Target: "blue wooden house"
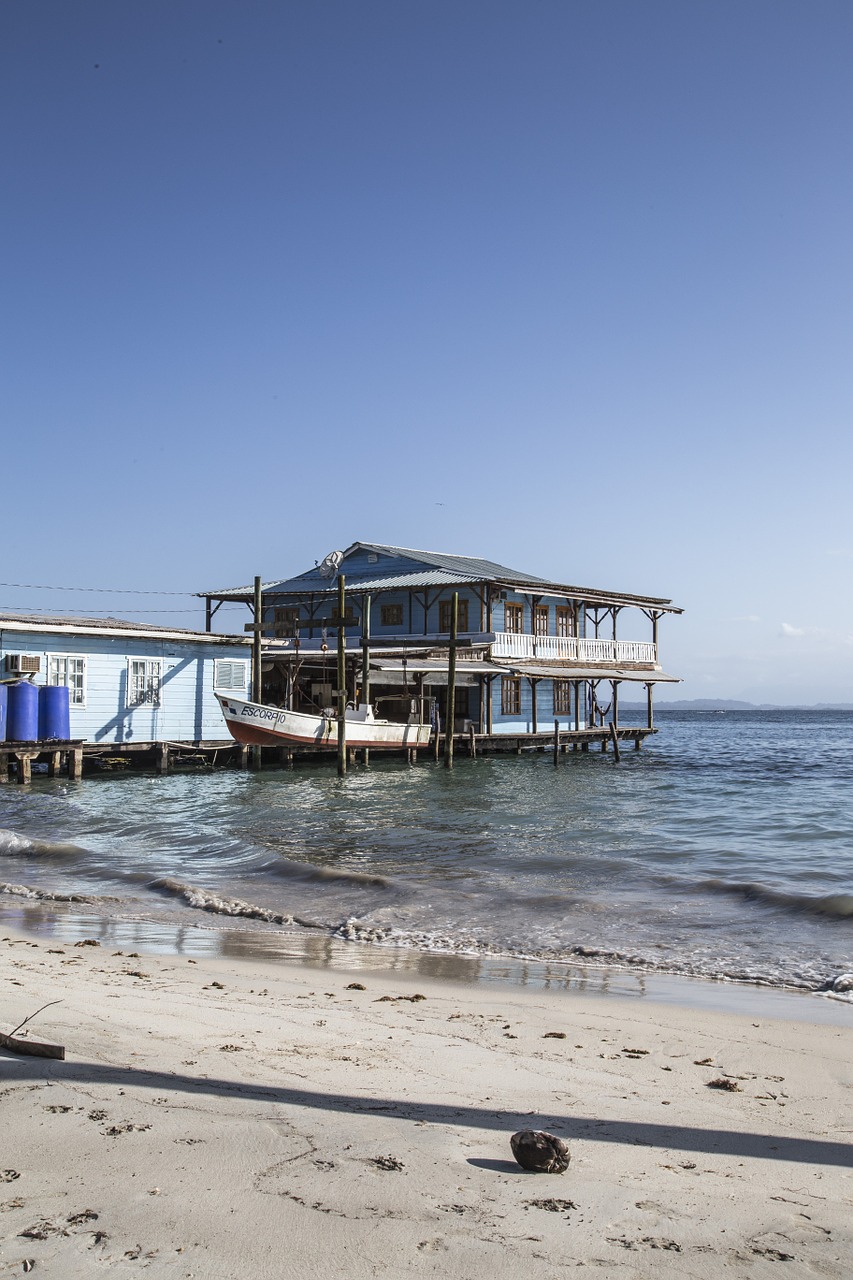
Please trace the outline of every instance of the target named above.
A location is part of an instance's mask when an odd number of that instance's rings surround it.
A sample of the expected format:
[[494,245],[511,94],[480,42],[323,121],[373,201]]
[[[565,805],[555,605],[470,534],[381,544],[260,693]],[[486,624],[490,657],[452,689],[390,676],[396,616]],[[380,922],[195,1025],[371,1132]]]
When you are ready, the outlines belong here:
[[213,692],[228,690],[245,697],[250,688],[251,642],[243,637],[170,629],[114,619],[52,618],[0,612],[0,681],[11,682],[25,679],[39,685],[66,685],[69,690],[71,738],[89,745],[145,749],[159,743],[226,745],[232,744]]
[[[454,592],[458,594],[459,647],[453,724],[456,730],[497,736],[553,732],[555,719],[566,730],[588,728],[608,717],[618,724],[618,691],[622,684],[636,685],[647,694],[648,728],[652,727],[652,689],[655,684],[675,680],[661,669],[658,647],[659,620],[666,614],[682,612],[670,600],[554,582],[480,558],[436,553],[358,541],[293,577],[262,584],[262,621],[264,625],[264,700],[305,710],[332,703],[336,633],[333,622],[338,575],[344,575],[351,622],[345,629],[349,654],[348,696],[357,703],[368,675],[371,700],[387,718],[405,718],[428,697],[437,708],[442,728],[447,724],[448,643]],[[253,588],[239,587],[199,594],[206,600],[207,629],[223,601],[242,601],[252,608]],[[369,672],[361,670],[361,648],[366,622],[369,635]]]

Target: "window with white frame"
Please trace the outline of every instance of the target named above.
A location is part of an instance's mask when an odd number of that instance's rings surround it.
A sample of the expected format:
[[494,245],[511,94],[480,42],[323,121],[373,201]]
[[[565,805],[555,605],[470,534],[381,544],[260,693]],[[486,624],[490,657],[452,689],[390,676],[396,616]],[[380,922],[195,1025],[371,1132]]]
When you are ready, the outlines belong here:
[[223,690],[240,690],[245,692],[248,679],[248,664],[246,660],[226,660],[216,659],[214,663],[214,689]]
[[150,705],[159,707],[161,700],[162,661],[158,659],[128,659],[128,706]]
[[86,700],[86,657],[77,655],[48,655],[47,684],[51,686],[66,686],[69,690],[69,700],[70,706],[84,707]]

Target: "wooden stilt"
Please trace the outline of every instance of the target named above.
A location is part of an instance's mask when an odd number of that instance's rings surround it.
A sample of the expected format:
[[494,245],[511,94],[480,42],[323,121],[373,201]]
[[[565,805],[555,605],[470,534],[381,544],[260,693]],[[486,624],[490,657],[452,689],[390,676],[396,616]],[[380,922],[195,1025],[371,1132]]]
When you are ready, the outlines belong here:
[[240,745],[239,749],[240,771],[248,771],[249,767],[249,756],[250,748],[246,745]]
[[[262,581],[261,576],[254,576],[253,601],[254,614],[252,654],[252,700],[256,703],[262,703],[262,644],[263,610]],[[251,751],[251,768],[258,771],[261,766],[261,746],[254,746]]]
[[453,593],[452,601],[448,669],[447,700],[447,722],[445,728],[445,754],[444,761],[446,769],[451,769],[453,765],[455,705],[456,666],[458,625],[458,607],[459,597],[458,591]]
[[558,760],[560,748],[559,723],[559,720],[555,718],[554,723],[554,734],[553,757],[553,762],[554,766],[558,766]]
[[339,575],[338,580],[337,678],[338,690],[337,743],[337,772],[340,777],[345,776],[347,769],[346,736],[346,668],[345,664],[346,648],[345,613],[345,575]]
[[163,775],[169,773],[169,748],[167,744],[160,744],[157,753],[157,773]]
[[17,783],[23,785],[27,785],[31,783],[32,777],[32,753],[24,751],[17,753],[18,767]]
[[614,721],[611,721],[609,728],[610,736],[612,741],[615,760],[618,764],[621,758],[617,726]]
[[0,784],[9,782],[9,754],[3,751],[0,755]]
[[469,726],[469,753],[472,758],[476,758],[476,735],[474,726],[473,724]]
[[70,780],[78,781],[82,779],[83,769],[83,752],[82,747],[78,747],[71,750],[68,754],[68,771]]
[[52,778],[58,776],[61,768],[61,759],[62,753],[59,751],[52,751],[48,763],[48,776]]

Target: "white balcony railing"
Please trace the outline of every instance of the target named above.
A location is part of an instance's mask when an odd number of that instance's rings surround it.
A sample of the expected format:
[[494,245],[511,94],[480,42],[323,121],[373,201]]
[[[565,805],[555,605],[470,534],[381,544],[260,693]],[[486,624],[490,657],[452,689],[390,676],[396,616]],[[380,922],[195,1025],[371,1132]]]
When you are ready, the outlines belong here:
[[623,641],[598,638],[584,639],[502,632],[497,632],[491,648],[492,657],[499,659],[511,658],[575,662],[584,664],[607,663],[615,664],[634,663],[654,667],[657,662],[657,646],[652,642]]

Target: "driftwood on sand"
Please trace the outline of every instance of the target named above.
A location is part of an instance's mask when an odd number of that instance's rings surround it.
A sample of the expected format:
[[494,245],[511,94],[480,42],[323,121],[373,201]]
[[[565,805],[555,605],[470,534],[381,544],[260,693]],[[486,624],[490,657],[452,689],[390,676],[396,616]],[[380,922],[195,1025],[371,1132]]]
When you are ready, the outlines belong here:
[[48,1002],[15,1026],[9,1023],[0,1023],[0,1047],[18,1054],[62,1060],[65,1058],[65,1047],[59,1043],[39,1037],[34,1039],[25,1029],[27,1024],[45,1009],[61,1002],[57,1000]]

